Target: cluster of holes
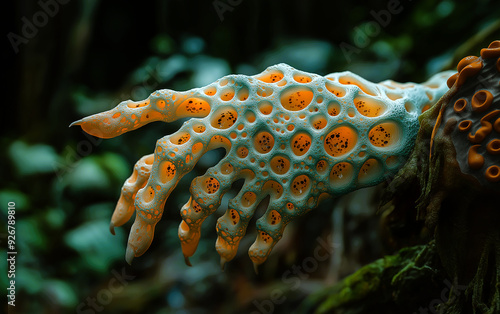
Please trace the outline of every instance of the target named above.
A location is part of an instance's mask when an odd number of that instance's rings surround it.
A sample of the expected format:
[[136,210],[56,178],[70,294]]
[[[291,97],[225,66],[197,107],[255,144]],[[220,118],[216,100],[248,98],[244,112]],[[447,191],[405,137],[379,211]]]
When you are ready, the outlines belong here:
[[306,154],[310,147],[312,143],[312,140],[310,136],[304,133],[298,133],[293,137],[291,141],[292,151],[295,155],[300,156]]
[[345,155],[353,149],[357,141],[357,135],[355,131],[349,127],[345,126],[341,126],[333,130],[325,137],[324,146],[325,149],[328,154],[334,157]]
[[377,147],[387,147],[392,145],[399,140],[399,127],[394,123],[390,122],[386,122],[375,126],[369,132],[369,139],[372,144]]
[[[474,134],[468,133],[468,139],[473,145],[468,149],[467,160],[468,166],[472,169],[481,169],[485,163],[485,157],[478,150],[486,136],[490,134],[493,128],[496,132],[500,133],[500,117],[493,124],[488,121],[498,114],[496,111],[492,111],[481,117],[481,126]],[[467,99],[463,98],[457,99],[453,106],[454,112],[460,114],[469,109],[476,113],[481,113],[487,111],[492,105],[494,97],[490,91],[484,89],[475,92],[470,101],[470,107]],[[497,165],[490,165],[484,173],[485,178],[490,182],[500,182],[500,167]],[[461,60],[457,68],[461,74],[464,67],[469,67],[473,70],[481,70],[482,64],[476,64],[471,68],[471,66],[479,59],[476,57],[467,57]],[[493,155],[500,154],[500,139],[495,138],[489,141],[486,145],[486,153]],[[465,133],[472,129],[473,121],[466,119],[459,122],[457,127],[459,131]],[[448,85],[453,84],[457,78],[449,80]],[[471,72],[478,72],[476,71],[468,71]]]
[[300,88],[294,87],[288,89],[283,92],[280,98],[281,103],[284,108],[291,111],[298,111],[303,109],[307,107],[311,102],[313,98],[313,92],[308,88],[302,87]]

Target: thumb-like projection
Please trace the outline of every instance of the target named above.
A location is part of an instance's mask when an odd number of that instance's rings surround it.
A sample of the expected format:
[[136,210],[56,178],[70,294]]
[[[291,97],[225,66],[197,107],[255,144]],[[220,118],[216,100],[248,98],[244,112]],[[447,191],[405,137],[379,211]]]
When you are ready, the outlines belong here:
[[442,72],[423,84],[408,83],[404,84],[388,81],[375,84],[349,72],[343,72],[321,76],[297,70],[285,64],[278,64],[255,76],[229,75],[205,87],[182,92],[159,89],[142,102],[124,101],[112,110],[91,116],[73,123],[92,135],[108,139],[133,130],[153,121],[170,122],[180,118],[191,117],[177,132],[159,139],[153,154],[145,156],[138,161],[130,178],[125,182],[110,225],[111,232],[128,221],[135,211],[136,217],[130,233],[126,255],[127,262],[144,253],[152,242],[156,223],[161,219],[165,202],[183,176],[191,171],[202,155],[211,150],[223,147],[226,152],[225,157],[203,175],[193,180],[190,189],[191,197],[181,210],[182,221],[178,232],[186,262],[195,253],[200,237],[201,223],[220,206],[222,197],[236,180],[244,179],[244,185],[236,196],[230,200],[227,212],[218,219],[216,248],[221,257],[221,266],[235,257],[239,244],[258,205],[265,197],[270,196],[268,208],[264,215],[257,220],[257,238],[249,250],[249,255],[256,267],[267,259],[272,249],[280,239],[287,224],[293,219],[316,207],[321,200],[330,196],[336,197],[360,188],[377,184],[398,171],[412,150],[419,125],[418,116],[436,102],[448,89],[446,81],[454,72]]

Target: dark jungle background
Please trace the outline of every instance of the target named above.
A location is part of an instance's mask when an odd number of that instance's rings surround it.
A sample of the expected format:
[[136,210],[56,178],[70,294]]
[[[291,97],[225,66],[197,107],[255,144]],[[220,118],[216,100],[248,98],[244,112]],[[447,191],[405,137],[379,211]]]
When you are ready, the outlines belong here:
[[[475,53],[494,39],[500,39],[500,3],[495,0],[458,2],[448,1],[267,1],[263,0],[171,1],[51,1],[41,0],[4,2],[3,61],[3,95],[0,143],[0,199],[1,280],[5,302],[1,307],[15,313],[292,313],[309,294],[331,285],[360,267],[398,249],[384,236],[383,217],[376,214],[377,199],[382,187],[375,187],[324,203],[289,227],[284,237],[257,276],[246,251],[255,238],[255,217],[235,259],[221,272],[215,247],[215,220],[227,207],[228,194],[217,214],[205,221],[201,243],[190,267],[185,265],[177,235],[180,207],[189,199],[189,182],[220,159],[221,151],[207,154],[191,174],[185,177],[167,202],[163,218],[156,228],[155,240],[148,251],[128,266],[124,258],[130,223],[118,229],[116,237],[110,234],[108,226],[122,184],[139,158],[153,151],[156,140],[175,131],[182,123],[154,123],[114,139],[100,140],[86,135],[78,128],[67,128],[70,123],[85,116],[109,109],[126,99],[141,100],[157,89],[185,90],[203,86],[231,73],[253,75],[276,63],[285,62],[299,69],[320,74],[349,70],[373,81],[389,79],[420,82],[436,72],[454,67],[460,58]],[[7,307],[5,288],[7,284],[7,202],[15,202],[16,252],[16,307]],[[408,238],[408,245],[427,241],[423,238]],[[322,260],[315,258],[315,250],[321,250]]]

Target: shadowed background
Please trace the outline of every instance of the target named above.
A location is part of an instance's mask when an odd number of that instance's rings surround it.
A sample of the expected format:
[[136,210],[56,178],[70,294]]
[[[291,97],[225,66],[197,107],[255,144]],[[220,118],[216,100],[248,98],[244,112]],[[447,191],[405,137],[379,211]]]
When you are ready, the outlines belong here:
[[[215,248],[215,220],[227,207],[228,194],[217,214],[206,221],[198,251],[192,259],[193,268],[185,266],[177,236],[180,207],[189,199],[189,182],[223,157],[219,150],[204,156],[193,172],[185,177],[167,202],[151,248],[130,266],[125,263],[124,256],[130,223],[118,229],[115,237],[108,232],[109,221],[123,183],[140,157],[153,151],[156,140],[178,129],[183,121],[167,124],[157,122],[115,139],[101,140],[86,135],[78,128],[67,128],[70,123],[85,116],[112,108],[124,99],[141,100],[157,89],[185,90],[205,85],[231,73],[253,75],[276,63],[285,62],[298,69],[319,74],[349,70],[373,81],[389,79],[419,82],[438,71],[451,68],[461,57],[478,53],[479,49],[500,36],[500,4],[496,1],[480,1],[457,4],[451,1],[371,1],[370,5],[361,2],[244,0],[240,1],[152,1],[141,4],[118,1],[16,1],[7,12],[8,27],[4,30],[4,118],[0,140],[4,153],[0,155],[0,199],[2,220],[7,221],[6,208],[9,201],[16,202],[16,313],[86,313],[202,313],[261,312],[289,313],[310,293],[333,283],[361,266],[397,249],[382,236],[383,230],[375,213],[380,186],[335,200],[329,200],[291,226],[257,276],[246,251],[255,238],[254,218],[235,258],[221,273]],[[413,244],[426,240],[409,236],[412,231],[402,230],[401,236]],[[328,258],[320,261],[314,255],[318,246]],[[130,277],[120,281],[115,279],[124,272]],[[1,231],[1,242],[6,243],[6,231]],[[1,258],[0,265],[6,270],[6,259]],[[7,286],[7,277],[1,276],[2,285]],[[326,253],[324,242],[334,249]]]

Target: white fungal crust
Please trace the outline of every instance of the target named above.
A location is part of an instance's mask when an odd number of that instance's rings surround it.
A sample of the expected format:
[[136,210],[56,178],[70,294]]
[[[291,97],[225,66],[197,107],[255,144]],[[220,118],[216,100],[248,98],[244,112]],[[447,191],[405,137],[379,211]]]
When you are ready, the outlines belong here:
[[220,206],[222,197],[234,181],[244,178],[245,182],[238,194],[230,201],[228,210],[217,222],[218,237],[216,247],[221,257],[222,264],[234,258],[239,244],[259,203],[269,195],[270,199],[267,211],[257,222],[257,238],[248,253],[256,266],[264,262],[283,233],[285,226],[294,218],[316,207],[320,200],[329,196],[338,196],[360,188],[377,184],[397,171],[409,155],[419,127],[417,117],[439,99],[447,90],[446,81],[452,73],[446,72],[439,74],[422,84],[401,84],[390,81],[375,84],[349,72],[330,74],[325,77],[297,70],[285,64],[277,64],[254,76],[232,75],[224,77],[205,87],[183,92],[158,90],[143,102],[123,102],[113,110],[86,118],[76,123],[89,133],[103,137],[112,137],[137,128],[151,121],[161,120],[167,122],[180,118],[192,117],[175,133],[157,141],[149,177],[144,171],[139,177],[146,183],[131,185],[137,176],[136,171],[127,182],[112,220],[112,227],[124,224],[130,216],[130,208],[135,208],[137,215],[130,234],[127,252],[128,261],[144,253],[153,239],[154,227],[161,217],[165,201],[183,176],[192,170],[196,163],[207,151],[222,147],[226,150],[226,156],[202,176],[194,179],[190,189],[191,197],[181,210],[182,221],[179,227],[179,234],[186,259],[194,253],[198,244],[202,222]]

